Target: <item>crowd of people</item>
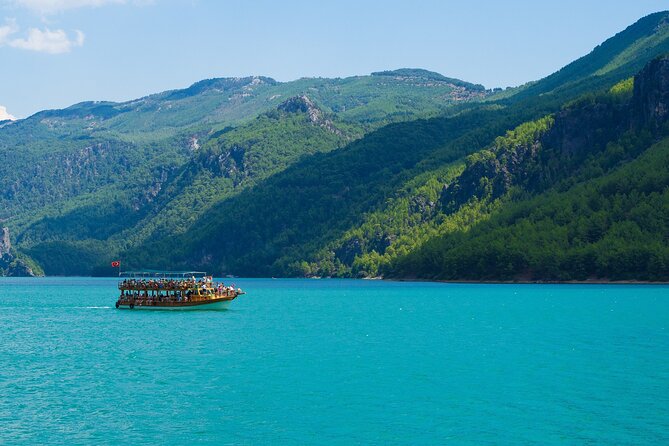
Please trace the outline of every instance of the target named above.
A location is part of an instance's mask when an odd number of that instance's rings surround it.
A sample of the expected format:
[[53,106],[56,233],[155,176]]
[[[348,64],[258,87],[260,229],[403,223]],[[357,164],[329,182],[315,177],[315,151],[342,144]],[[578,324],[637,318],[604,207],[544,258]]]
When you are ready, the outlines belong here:
[[[131,291],[146,291],[150,290],[161,291],[192,291],[198,288],[208,294],[213,293],[222,294],[231,292],[235,292],[235,285],[226,286],[223,282],[214,283],[212,276],[207,276],[197,279],[193,276],[190,278],[179,279],[157,278],[159,279],[131,278],[125,279],[119,284],[119,288],[127,294]],[[236,292],[241,292],[241,289],[237,289]]]

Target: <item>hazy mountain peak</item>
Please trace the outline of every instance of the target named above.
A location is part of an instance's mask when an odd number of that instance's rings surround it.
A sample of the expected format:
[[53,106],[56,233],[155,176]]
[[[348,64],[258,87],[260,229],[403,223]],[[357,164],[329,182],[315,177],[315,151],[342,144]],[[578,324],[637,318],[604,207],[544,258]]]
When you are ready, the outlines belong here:
[[457,79],[447,77],[439,73],[419,68],[402,68],[398,69],[370,73],[373,76],[386,76],[404,80],[415,80],[432,81],[450,84],[455,86],[462,87],[472,90],[486,90],[483,86],[478,84],[474,84]]
[[250,90],[261,85],[275,85],[279,82],[269,77],[259,76],[249,76],[245,77],[219,78],[206,79],[196,82],[186,89],[179,90],[175,90],[169,93],[166,99],[182,99],[190,96],[194,96],[199,94],[214,93],[218,93],[241,90]]

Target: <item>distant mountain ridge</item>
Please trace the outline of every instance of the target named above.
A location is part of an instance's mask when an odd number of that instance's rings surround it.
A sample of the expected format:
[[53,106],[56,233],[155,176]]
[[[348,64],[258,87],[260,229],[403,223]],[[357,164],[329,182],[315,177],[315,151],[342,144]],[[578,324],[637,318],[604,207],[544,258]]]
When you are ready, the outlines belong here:
[[[45,110],[25,119],[6,124],[0,131],[0,155],[12,153],[20,158],[0,168],[0,186],[10,192],[3,197],[0,193],[0,218],[6,218],[53,200],[53,193],[34,183],[40,180],[41,172],[62,162],[72,164],[79,153],[95,151],[95,147],[108,147],[107,153],[124,158],[119,174],[143,160],[149,167],[167,157],[173,157],[172,163],[180,164],[191,155],[191,141],[200,141],[222,130],[243,124],[292,97],[305,94],[327,113],[335,113],[349,125],[371,128],[390,122],[425,115],[438,114],[454,102],[476,100],[485,96],[483,91],[464,92],[446,84],[414,86],[400,80],[378,81],[371,76],[342,79],[303,79],[282,84],[268,77],[253,77],[212,79],[198,82],[183,90],[173,90],[122,103],[104,102],[83,102],[61,110]],[[94,184],[78,181],[68,192],[62,191],[63,198],[92,190]],[[46,200],[40,200],[30,190],[40,191]],[[39,167],[46,156],[49,161],[49,166]],[[24,189],[29,195],[21,198]],[[30,174],[22,180],[23,173]]]
[[[169,202],[182,203],[182,192],[199,202],[198,207],[191,211],[193,218],[206,210],[212,200],[223,199],[237,189],[249,186],[304,156],[320,151],[336,149],[374,129],[391,122],[443,113],[451,104],[482,99],[488,93],[442,82],[422,82],[362,76],[343,79],[305,79],[284,83],[266,77],[250,76],[243,78],[226,78],[202,80],[185,89],[168,91],[121,103],[105,102],[83,102],[61,110],[46,110],[0,129],[0,156],[8,161],[0,167],[0,205],[0,218],[6,218],[16,237],[16,246],[33,254],[47,266],[47,273],[66,274],[74,270],[65,261],[55,270],[46,259],[55,243],[60,244],[59,253],[73,252],[72,261],[77,261],[77,274],[87,274],[103,253],[150,236],[159,228],[182,231],[184,222],[172,226],[148,221],[171,213]],[[307,119],[302,115],[280,115],[288,111],[306,112]],[[212,161],[214,151],[220,160]],[[205,179],[207,171],[214,177]]]
[[[423,87],[428,90],[443,89],[441,98],[434,97],[434,102],[448,105],[447,95],[453,87],[459,87],[471,92],[473,96],[478,97],[485,91],[485,87],[460,80],[446,77],[438,73],[420,69],[399,69],[373,73],[368,76],[357,76],[345,78],[302,78],[296,81],[280,82],[265,76],[254,76],[227,78],[215,78],[199,81],[186,88],[167,91],[120,103],[107,101],[89,101],[78,103],[64,109],[40,111],[25,119],[58,117],[83,119],[88,116],[109,119],[119,114],[131,111],[153,110],[164,102],[179,101],[203,95],[219,96],[228,101],[254,102],[259,99],[277,104],[275,100],[292,96],[311,90],[313,98],[328,108],[335,104],[337,95],[344,96],[348,93],[352,97],[358,96],[359,92],[355,90],[356,84],[361,82],[363,90],[371,84],[389,89],[408,85],[412,87]],[[380,84],[375,80],[379,77],[392,78],[393,84]],[[438,83],[415,85],[410,81],[435,81]],[[249,113],[253,116],[259,110],[254,107]],[[349,87],[349,92],[341,91],[341,87]],[[422,96],[411,91],[408,96]],[[257,106],[264,109],[268,106]],[[223,102],[218,106],[226,106]]]
[[430,71],[424,69],[410,68],[401,68],[403,69],[390,70],[370,73],[373,76],[379,76],[394,77],[406,79],[419,79],[431,81],[435,81],[447,83],[455,86],[462,87],[472,90],[484,91],[485,87],[480,84],[474,84],[457,79],[446,77],[439,73]]

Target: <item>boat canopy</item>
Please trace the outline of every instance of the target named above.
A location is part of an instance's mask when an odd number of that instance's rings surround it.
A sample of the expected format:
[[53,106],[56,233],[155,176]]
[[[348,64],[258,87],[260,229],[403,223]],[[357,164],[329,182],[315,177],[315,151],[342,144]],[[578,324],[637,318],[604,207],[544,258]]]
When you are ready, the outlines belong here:
[[200,278],[208,276],[206,272],[198,271],[166,271],[146,270],[141,271],[125,271],[119,273],[119,277],[134,278],[146,278],[144,279],[157,278],[184,279],[193,277]]

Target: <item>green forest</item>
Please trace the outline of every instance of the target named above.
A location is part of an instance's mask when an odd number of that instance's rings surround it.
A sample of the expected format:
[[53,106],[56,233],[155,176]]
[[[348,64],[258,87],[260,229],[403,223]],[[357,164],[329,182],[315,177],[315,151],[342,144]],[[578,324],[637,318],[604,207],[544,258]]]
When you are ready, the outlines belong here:
[[205,269],[217,275],[323,277],[375,277],[444,280],[538,281],[611,280],[668,281],[669,277],[669,126],[665,110],[669,110],[669,12],[645,17],[554,74],[521,87],[493,91],[481,86],[420,69],[403,69],[341,79],[304,78],[287,84],[261,77],[203,80],[186,89],[161,93],[125,103],[81,103],[64,110],[46,111],[0,128],[1,219],[12,235],[14,254],[48,275],[110,275],[109,261],[120,259],[126,268]]

